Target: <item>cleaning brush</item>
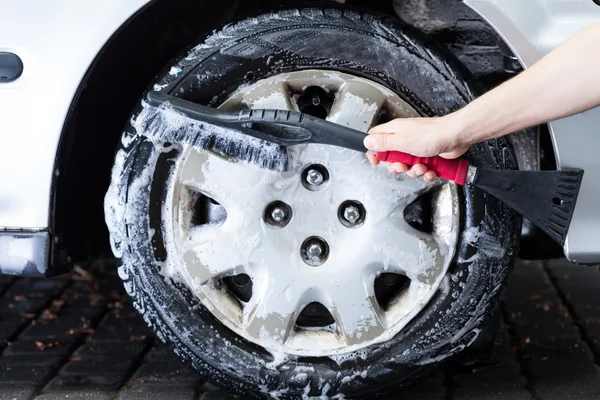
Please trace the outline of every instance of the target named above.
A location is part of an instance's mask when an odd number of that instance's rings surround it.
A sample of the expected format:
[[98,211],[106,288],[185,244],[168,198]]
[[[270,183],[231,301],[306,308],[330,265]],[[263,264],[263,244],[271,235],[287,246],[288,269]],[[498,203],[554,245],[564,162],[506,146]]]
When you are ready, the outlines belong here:
[[[144,126],[144,132],[155,140],[187,144],[203,149],[210,149],[228,155],[240,158],[265,168],[281,171],[287,168],[286,146],[311,143],[333,145],[361,152],[367,151],[363,143],[366,133],[297,112],[280,110],[245,110],[237,112],[224,112],[159,92],[148,92],[147,101],[149,114]],[[402,162],[410,166],[420,162],[440,177],[462,185],[471,184],[504,202],[508,206],[528,219],[560,244],[564,245],[576,203],[583,175],[583,170],[547,171],[493,170],[476,168],[463,159],[450,160],[439,157],[418,158],[402,152],[391,151],[376,154],[378,159],[385,162]]]

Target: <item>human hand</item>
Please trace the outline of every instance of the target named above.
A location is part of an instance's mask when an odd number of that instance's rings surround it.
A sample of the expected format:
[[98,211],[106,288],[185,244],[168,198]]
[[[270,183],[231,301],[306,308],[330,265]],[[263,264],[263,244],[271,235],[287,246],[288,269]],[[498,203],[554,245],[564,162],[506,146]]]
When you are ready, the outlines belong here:
[[[446,158],[458,158],[468,150],[469,146],[462,143],[459,139],[460,130],[456,128],[449,116],[445,117],[425,118],[399,118],[384,124],[373,127],[364,141],[365,147],[373,152],[394,151],[399,151],[422,157],[440,156]],[[413,178],[423,177],[425,181],[432,182],[436,177],[436,172],[429,170],[422,164],[416,164],[410,167],[403,163],[388,163],[387,167],[389,171],[396,174],[403,173]],[[379,162],[371,152],[366,154],[372,164],[377,165]]]

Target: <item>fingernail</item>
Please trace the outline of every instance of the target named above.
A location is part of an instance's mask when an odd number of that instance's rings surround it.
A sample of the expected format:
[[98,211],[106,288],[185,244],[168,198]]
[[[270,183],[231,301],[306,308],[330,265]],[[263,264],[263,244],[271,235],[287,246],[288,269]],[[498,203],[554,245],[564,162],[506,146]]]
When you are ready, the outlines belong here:
[[368,135],[364,140],[364,146],[370,149],[374,148],[376,145],[376,137],[372,135]]
[[421,171],[419,170],[417,171],[415,171],[415,175],[419,177],[425,174]]

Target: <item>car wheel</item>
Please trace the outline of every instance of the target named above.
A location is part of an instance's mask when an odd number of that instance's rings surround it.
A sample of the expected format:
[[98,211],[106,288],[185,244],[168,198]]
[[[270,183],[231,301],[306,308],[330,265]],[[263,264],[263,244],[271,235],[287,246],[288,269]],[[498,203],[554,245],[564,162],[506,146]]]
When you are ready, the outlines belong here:
[[[361,396],[392,391],[473,344],[495,305],[515,257],[520,219],[499,202],[479,191],[439,180],[431,184],[388,173],[384,166],[372,167],[363,154],[323,145],[294,146],[288,149],[289,169],[283,173],[266,170],[231,157],[169,143],[156,143],[147,139],[142,128],[155,113],[141,101],[122,137],[104,206],[114,252],[122,262],[119,273],[137,309],[162,340],[212,382],[247,396],[291,398],[318,396]],[[268,14],[230,25],[184,53],[156,79],[150,88],[221,109],[270,108],[297,110],[362,130],[396,117],[445,115],[472,100],[479,90],[463,67],[416,31],[392,19],[339,10],[305,9]],[[466,157],[479,168],[516,168],[514,154],[503,138],[474,146]]]

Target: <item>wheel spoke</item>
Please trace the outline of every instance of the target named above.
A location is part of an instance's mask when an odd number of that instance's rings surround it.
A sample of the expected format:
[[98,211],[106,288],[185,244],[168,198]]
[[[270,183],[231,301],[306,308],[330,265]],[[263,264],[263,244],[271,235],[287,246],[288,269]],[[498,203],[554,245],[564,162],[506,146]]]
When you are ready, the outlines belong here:
[[383,93],[367,83],[356,80],[350,80],[341,89],[336,100],[333,105],[327,120],[343,125],[349,126],[362,131],[366,131],[375,123],[383,105],[387,98]]
[[367,276],[348,276],[340,284],[340,290],[331,294],[331,299],[332,303],[329,305],[340,335],[347,345],[352,345],[381,335],[386,330],[386,319],[383,311],[377,302],[374,292],[374,279]]
[[253,284],[253,296],[244,309],[244,322],[245,328],[248,333],[265,341],[274,341],[279,344],[284,344],[293,333],[296,321],[304,305],[311,301],[310,294],[299,285],[293,282],[285,285],[283,281],[270,279],[267,275],[261,278],[255,276]]
[[218,156],[213,153],[206,151],[200,152],[192,150],[184,162],[181,171],[181,180],[184,185],[213,199],[223,205],[228,212],[237,205],[243,204],[246,211],[252,206],[252,200],[258,200],[254,193],[260,192],[274,172],[259,168],[253,165]]
[[386,167],[382,166],[378,166],[370,178],[365,180],[365,191],[368,192],[368,203],[370,206],[370,219],[375,223],[383,223],[391,218],[404,220],[403,213],[404,208],[421,196],[431,190],[433,190],[441,185],[441,181],[437,180],[430,183],[420,179],[414,179],[404,176],[393,176],[391,173],[380,171]]
[[221,105],[220,108],[226,110],[232,105],[238,104],[240,103],[249,108],[254,109],[270,109],[291,110],[295,110],[290,94],[289,88],[285,82],[274,82],[274,83],[265,87],[260,87],[255,90],[243,93],[239,93],[233,96],[226,102]]
[[426,284],[433,284],[443,267],[444,261],[449,250],[444,244],[440,244],[434,235],[421,232],[413,228],[405,222],[392,219],[373,231],[370,237],[373,253],[373,259],[378,261],[371,265],[376,271],[400,273],[407,276],[412,280],[417,280]]
[[248,270],[250,257],[254,249],[252,247],[232,246],[232,239],[236,236],[231,232],[231,227],[226,223],[222,225],[208,224],[192,228],[187,239],[183,244],[183,255],[185,264],[190,275],[196,284],[202,286],[216,279],[239,274]]

